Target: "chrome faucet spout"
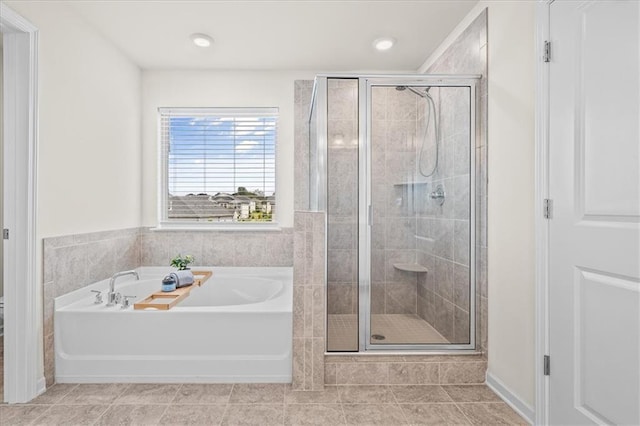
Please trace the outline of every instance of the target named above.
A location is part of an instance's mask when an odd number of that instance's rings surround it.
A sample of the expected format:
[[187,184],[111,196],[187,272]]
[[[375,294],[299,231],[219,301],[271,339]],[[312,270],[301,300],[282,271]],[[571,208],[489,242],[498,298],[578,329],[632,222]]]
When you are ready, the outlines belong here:
[[109,285],[108,299],[107,306],[113,306],[119,302],[119,294],[115,292],[115,283],[116,279],[123,276],[132,275],[134,276],[136,280],[139,280],[139,275],[137,271],[133,270],[128,270],[130,271],[125,271],[119,272],[113,275],[110,280]]

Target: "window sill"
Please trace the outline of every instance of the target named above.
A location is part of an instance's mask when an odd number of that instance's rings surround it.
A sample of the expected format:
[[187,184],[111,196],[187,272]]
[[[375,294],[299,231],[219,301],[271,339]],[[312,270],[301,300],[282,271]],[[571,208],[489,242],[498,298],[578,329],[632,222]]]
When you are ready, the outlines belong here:
[[231,231],[235,232],[239,231],[254,232],[258,231],[275,232],[283,231],[283,229],[278,223],[260,224],[243,224],[245,225],[233,224],[226,225],[220,224],[199,224],[187,223],[183,224],[177,223],[160,223],[157,227],[149,228],[150,231],[227,231]]

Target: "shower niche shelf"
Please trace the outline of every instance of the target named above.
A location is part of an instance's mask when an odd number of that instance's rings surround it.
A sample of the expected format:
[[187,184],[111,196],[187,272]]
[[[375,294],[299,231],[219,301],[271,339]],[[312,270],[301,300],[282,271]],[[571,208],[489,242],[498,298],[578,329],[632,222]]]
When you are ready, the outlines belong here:
[[427,273],[428,269],[425,267],[421,265],[414,263],[394,263],[393,266],[395,268],[402,271],[421,273]]

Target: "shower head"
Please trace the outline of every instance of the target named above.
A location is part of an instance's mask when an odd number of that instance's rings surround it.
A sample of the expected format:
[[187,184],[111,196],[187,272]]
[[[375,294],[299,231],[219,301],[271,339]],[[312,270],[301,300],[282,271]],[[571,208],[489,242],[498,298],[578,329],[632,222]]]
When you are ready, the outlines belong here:
[[422,92],[412,87],[408,86],[397,86],[394,88],[398,91],[404,91],[408,89],[409,90],[415,94],[423,98],[429,97],[428,91],[431,89],[428,86],[424,92]]

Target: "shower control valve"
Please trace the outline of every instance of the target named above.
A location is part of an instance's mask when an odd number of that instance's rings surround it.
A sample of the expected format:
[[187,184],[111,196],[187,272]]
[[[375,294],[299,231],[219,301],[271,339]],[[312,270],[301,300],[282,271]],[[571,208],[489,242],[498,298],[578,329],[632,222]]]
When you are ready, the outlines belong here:
[[438,185],[434,191],[430,193],[429,197],[434,200],[440,205],[442,205],[445,201],[446,195],[444,189],[442,185]]
[[94,304],[101,304],[103,303],[102,292],[97,290],[92,290],[90,291],[96,293],[95,297]]

